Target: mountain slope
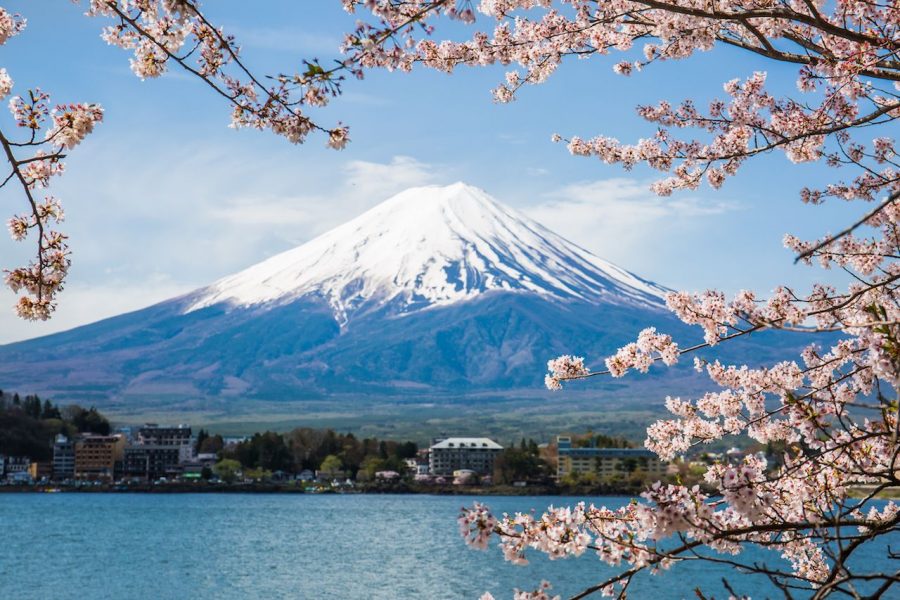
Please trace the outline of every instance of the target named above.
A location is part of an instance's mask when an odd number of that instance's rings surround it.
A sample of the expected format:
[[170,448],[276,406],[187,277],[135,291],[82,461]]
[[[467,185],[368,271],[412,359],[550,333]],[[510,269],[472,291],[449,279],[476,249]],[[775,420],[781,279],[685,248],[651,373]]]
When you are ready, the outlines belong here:
[[300,400],[350,394],[424,398],[490,392],[513,394],[540,389],[546,359],[567,351],[600,359],[650,325],[681,335],[686,331],[662,307],[662,288],[596,257],[472,187],[456,184],[446,187],[415,188],[399,194],[353,220],[301,246],[189,294],[134,312],[54,335],[0,347],[0,388],[32,391],[85,403],[122,406],[151,399],[160,406],[186,406],[208,399]]

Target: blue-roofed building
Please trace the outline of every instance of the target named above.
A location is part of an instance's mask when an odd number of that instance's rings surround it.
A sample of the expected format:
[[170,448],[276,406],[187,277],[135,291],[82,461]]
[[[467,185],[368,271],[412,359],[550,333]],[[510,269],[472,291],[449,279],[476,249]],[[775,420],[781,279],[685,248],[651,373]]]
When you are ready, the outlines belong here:
[[561,478],[567,475],[574,474],[595,473],[602,479],[607,479],[619,475],[626,475],[640,469],[654,477],[660,477],[664,475],[667,468],[666,463],[660,461],[656,454],[643,448],[616,448],[574,447],[570,436],[557,436],[558,454],[557,477]]

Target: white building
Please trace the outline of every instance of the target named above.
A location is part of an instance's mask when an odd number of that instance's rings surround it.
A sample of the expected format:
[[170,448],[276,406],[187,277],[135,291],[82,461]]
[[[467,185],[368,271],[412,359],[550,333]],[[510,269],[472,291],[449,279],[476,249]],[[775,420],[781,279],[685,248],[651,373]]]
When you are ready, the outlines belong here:
[[178,448],[178,464],[194,461],[194,440],[190,425],[163,426],[153,423],[149,423],[139,428],[135,445],[142,446],[156,446],[174,448]]
[[459,470],[471,470],[481,475],[489,475],[493,473],[494,459],[504,448],[489,438],[448,438],[439,441],[430,447],[429,458],[430,473],[434,475],[450,475]]

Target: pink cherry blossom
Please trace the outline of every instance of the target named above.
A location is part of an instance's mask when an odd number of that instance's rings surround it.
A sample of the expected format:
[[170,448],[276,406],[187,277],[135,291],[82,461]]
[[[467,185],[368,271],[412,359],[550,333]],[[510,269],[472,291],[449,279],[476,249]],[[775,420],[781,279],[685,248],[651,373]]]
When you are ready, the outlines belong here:
[[11,91],[13,87],[14,83],[12,79],[9,75],[5,68],[0,68],[0,100],[4,99]]

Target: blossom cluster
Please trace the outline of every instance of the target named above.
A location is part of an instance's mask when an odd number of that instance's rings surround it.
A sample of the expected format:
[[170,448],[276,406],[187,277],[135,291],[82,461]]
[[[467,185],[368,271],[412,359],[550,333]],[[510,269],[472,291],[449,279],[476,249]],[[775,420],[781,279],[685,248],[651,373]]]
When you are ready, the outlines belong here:
[[471,546],[476,548],[483,549],[487,548],[487,542],[496,525],[496,520],[485,505],[476,502],[471,509],[463,509],[458,519],[458,523],[461,535],[466,539],[466,543]]
[[4,44],[12,37],[20,33],[25,28],[26,20],[17,14],[11,14],[0,6],[0,45]]
[[547,363],[548,373],[545,377],[545,384],[548,389],[553,390],[557,390],[561,389],[561,381],[572,379],[582,378],[590,375],[590,370],[585,366],[583,357],[564,355],[552,360]]
[[93,131],[94,125],[102,121],[103,115],[103,110],[99,105],[83,103],[57,106],[51,113],[53,125],[46,133],[47,140],[57,147],[68,149],[72,149],[82,142],[86,136]]
[[610,374],[614,377],[621,377],[630,369],[635,369],[641,372],[646,373],[654,362],[658,359],[668,366],[674,365],[678,360],[680,353],[679,348],[670,335],[657,333],[656,329],[652,327],[641,331],[636,342],[631,343],[619,349],[616,354],[606,359],[605,363]]
[[[557,595],[551,596],[549,592],[552,587],[548,581],[544,580],[540,584],[538,588],[532,591],[522,591],[516,588],[513,594],[513,600],[561,600],[561,596]],[[480,598],[480,600],[495,600],[494,596],[486,591]]]

